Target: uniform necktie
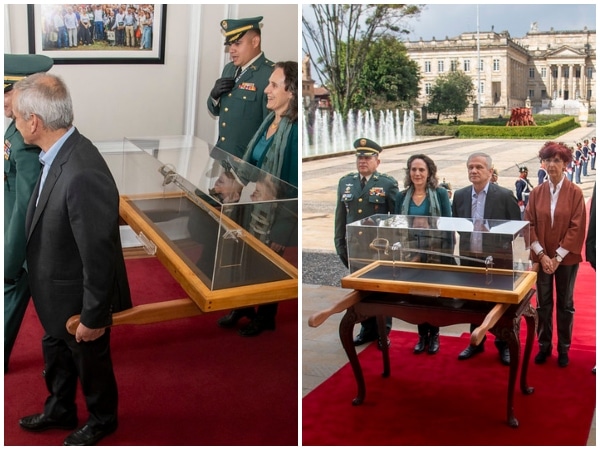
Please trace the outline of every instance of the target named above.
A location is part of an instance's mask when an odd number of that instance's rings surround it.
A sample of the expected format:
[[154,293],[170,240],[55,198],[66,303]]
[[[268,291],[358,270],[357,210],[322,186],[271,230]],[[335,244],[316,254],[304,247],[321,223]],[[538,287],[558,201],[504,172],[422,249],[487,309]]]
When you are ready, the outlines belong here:
[[362,177],[360,183],[361,185],[361,189],[365,189],[364,188],[366,184],[366,178],[364,177]]
[[235,73],[234,78],[236,82],[238,82],[237,81],[241,75],[242,71],[242,67],[240,66],[238,66]]

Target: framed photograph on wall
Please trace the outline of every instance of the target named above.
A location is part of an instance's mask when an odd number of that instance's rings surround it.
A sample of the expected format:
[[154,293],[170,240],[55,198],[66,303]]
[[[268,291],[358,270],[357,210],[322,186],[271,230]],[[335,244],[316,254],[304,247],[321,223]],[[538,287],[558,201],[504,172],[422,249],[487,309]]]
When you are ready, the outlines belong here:
[[55,64],[164,64],[165,52],[166,12],[168,6],[164,4],[28,4],[28,18],[29,54],[44,54],[54,59]]

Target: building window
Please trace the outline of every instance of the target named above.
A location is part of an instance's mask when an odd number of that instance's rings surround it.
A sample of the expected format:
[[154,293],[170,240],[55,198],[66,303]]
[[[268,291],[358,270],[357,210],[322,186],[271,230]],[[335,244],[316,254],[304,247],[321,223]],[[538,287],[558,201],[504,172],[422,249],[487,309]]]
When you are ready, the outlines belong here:
[[541,90],[541,95],[542,99],[546,99],[547,97],[547,91],[545,90]]
[[592,94],[592,90],[588,90],[587,93],[586,101],[587,99],[588,101],[591,100]]
[[424,65],[424,69],[425,73],[431,73],[431,62],[429,61],[425,61]]
[[494,59],[493,62],[493,71],[497,72],[498,71],[500,70],[500,60],[498,59]]
[[482,94],[484,93],[484,82],[481,82],[480,85],[479,89],[479,93]]
[[592,74],[593,76],[593,69],[592,67],[588,67],[586,70],[587,74],[587,77],[588,79],[592,79],[593,78]]
[[427,96],[431,94],[431,87],[432,87],[431,83],[425,83],[425,93]]
[[530,99],[534,98],[534,90],[529,90],[529,97]]
[[563,78],[569,78],[570,68],[569,66],[564,66],[563,69]]
[[453,60],[449,63],[451,64],[450,68],[451,72],[455,72],[457,71],[457,67],[458,63],[456,60]]
[[444,71],[444,61],[442,60],[438,60],[438,73],[443,73]]
[[552,73],[552,78],[558,78],[558,68],[556,67],[554,67],[551,69]]
[[542,79],[545,79],[547,76],[547,70],[544,66],[542,69],[541,67],[541,75]]
[[575,72],[574,75],[575,78],[581,78],[581,66],[576,66],[574,72]]
[[480,59],[479,62],[479,68],[480,72],[483,72],[484,70],[484,64],[482,59]]
[[470,72],[470,60],[464,60],[463,64],[463,68],[464,72]]
[[535,78],[535,69],[533,68],[529,68],[529,78]]

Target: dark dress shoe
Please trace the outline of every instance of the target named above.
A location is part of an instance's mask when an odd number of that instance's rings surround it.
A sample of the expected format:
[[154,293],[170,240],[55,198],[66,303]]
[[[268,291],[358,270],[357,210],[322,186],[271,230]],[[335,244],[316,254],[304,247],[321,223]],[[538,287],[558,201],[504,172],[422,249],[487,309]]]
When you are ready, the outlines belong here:
[[475,345],[470,345],[459,354],[458,357],[459,360],[465,360],[470,358],[479,353],[483,352],[484,350],[484,346],[480,344],[481,345],[473,346]]
[[251,337],[259,335],[262,331],[267,330],[275,330],[275,322],[270,320],[263,320],[255,318],[246,326],[240,329],[238,333],[244,337]]
[[76,428],[78,423],[77,417],[73,417],[68,419],[58,420],[49,418],[42,413],[24,417],[19,420],[19,425],[24,429],[30,431],[39,432],[51,429],[63,429],[70,430]]
[[540,350],[534,359],[535,364],[543,364],[545,363],[547,358],[550,356],[550,352],[548,351],[544,351]]
[[105,437],[115,432],[117,428],[117,422],[113,423],[113,424],[101,427],[93,427],[87,424],[82,427],[71,434],[65,439],[64,444],[66,446],[87,446],[94,445]]
[[413,350],[413,353],[418,354],[422,353],[425,349],[428,344],[428,337],[424,336],[419,336],[419,339]]
[[[378,348],[379,350],[383,350],[382,341],[383,340],[378,339],[377,345],[378,343]],[[386,340],[387,347],[388,349],[391,345],[391,342],[389,338],[389,336]]]
[[558,366],[562,368],[562,367],[566,367],[569,363],[568,353],[560,353],[558,357]]
[[241,318],[248,316],[248,314],[244,311],[235,309],[225,316],[221,317],[217,322],[220,327],[225,328],[233,328]]
[[502,348],[504,349],[499,350],[499,354],[500,360],[503,365],[509,366],[510,364],[510,352],[508,347]]
[[439,340],[439,334],[435,334],[437,335],[430,336],[429,343],[428,354],[436,354],[439,350],[440,345]]
[[368,335],[361,333],[359,333],[356,337],[353,342],[355,346],[359,346],[378,339],[378,336],[374,334],[370,334]]

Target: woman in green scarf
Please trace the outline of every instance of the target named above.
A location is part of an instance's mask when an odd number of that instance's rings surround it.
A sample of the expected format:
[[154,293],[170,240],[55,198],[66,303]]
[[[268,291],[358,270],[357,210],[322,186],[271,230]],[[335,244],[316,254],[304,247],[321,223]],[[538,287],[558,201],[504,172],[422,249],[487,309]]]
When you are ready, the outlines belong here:
[[[298,63],[293,61],[276,63],[268,85],[264,91],[267,97],[267,107],[271,112],[265,119],[251,140],[244,155],[243,159],[297,189],[298,179]],[[235,326],[240,319],[245,316],[251,319],[250,323],[239,330],[240,335],[247,337],[255,336],[266,330],[274,330],[278,303],[260,305],[256,311],[253,307],[234,310],[217,321],[221,327],[229,328]],[[268,235],[268,245],[279,254],[283,254],[286,248],[297,247],[297,212],[288,212],[274,216]]]
[[[418,154],[410,157],[407,161],[406,174],[404,184],[406,189],[398,193],[396,200],[396,214],[415,216],[422,216],[451,217],[451,208],[448,193],[444,187],[438,187],[437,168],[433,160],[426,155]],[[439,327],[435,327],[427,323],[418,324],[419,339],[414,348],[414,353],[420,354],[428,347],[428,354],[435,354],[439,349]],[[451,244],[451,240],[446,244]]]

